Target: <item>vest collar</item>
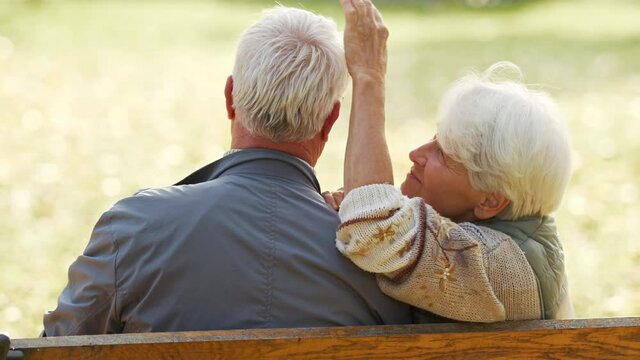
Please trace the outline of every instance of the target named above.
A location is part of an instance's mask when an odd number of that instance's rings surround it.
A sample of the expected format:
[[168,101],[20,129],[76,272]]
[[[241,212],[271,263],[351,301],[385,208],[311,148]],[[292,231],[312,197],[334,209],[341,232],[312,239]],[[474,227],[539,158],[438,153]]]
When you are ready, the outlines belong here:
[[519,244],[529,238],[541,243],[549,242],[557,242],[555,219],[549,216],[529,216],[514,220],[504,220],[492,219],[475,222],[476,225],[483,226],[502,232],[510,236]]

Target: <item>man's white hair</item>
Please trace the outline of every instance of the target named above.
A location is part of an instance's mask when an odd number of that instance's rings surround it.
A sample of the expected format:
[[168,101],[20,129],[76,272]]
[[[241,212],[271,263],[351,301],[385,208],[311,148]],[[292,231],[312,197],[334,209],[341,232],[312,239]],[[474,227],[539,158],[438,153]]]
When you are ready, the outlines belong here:
[[445,96],[441,104],[437,136],[444,152],[464,165],[468,171],[471,184],[475,189],[497,193],[507,197],[512,203],[498,217],[511,220],[530,215],[546,215],[558,208],[571,175],[571,150],[566,130],[556,105],[546,93],[530,89],[519,82],[497,79],[505,70],[522,76],[519,67],[507,61],[493,64],[483,75],[470,75],[455,83]]
[[233,96],[237,119],[252,135],[266,138],[274,142],[298,142],[310,139],[320,131],[326,119],[345,90],[348,77],[342,41],[334,21],[301,9],[278,7],[265,11],[265,16],[246,30],[238,44],[233,77],[234,81]]

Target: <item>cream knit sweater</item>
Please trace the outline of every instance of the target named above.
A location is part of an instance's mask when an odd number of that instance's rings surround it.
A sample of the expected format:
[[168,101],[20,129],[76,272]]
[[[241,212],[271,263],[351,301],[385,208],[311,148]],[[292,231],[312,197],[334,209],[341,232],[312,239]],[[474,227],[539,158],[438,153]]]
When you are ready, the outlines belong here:
[[362,269],[377,274],[378,284],[383,292],[394,298],[439,315],[459,321],[490,322],[505,320],[538,319],[542,317],[537,281],[533,271],[517,244],[506,234],[469,223],[455,223],[441,216],[420,198],[410,199],[404,196],[394,186],[377,184],[364,186],[351,191],[342,202],[339,214],[342,222],[337,232],[336,247]]

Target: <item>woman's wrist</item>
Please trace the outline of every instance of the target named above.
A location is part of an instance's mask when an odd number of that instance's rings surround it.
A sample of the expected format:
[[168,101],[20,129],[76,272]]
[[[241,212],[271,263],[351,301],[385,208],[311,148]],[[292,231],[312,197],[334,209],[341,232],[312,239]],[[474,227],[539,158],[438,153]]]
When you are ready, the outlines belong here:
[[[365,75],[353,80],[352,110],[351,121],[358,123],[363,122],[370,125],[379,123],[384,124],[385,118],[384,110],[385,106],[385,89],[384,78],[380,79],[367,75]],[[380,129],[384,132],[384,126]]]
[[354,88],[357,86],[362,86],[368,88],[372,86],[376,87],[380,87],[384,90],[385,80],[385,74],[377,71],[354,71],[351,75],[352,81]]

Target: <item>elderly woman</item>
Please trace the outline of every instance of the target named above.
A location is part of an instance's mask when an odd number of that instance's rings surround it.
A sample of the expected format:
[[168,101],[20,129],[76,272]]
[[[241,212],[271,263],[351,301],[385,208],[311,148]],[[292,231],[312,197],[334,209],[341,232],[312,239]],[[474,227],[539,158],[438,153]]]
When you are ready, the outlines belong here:
[[377,10],[369,0],[341,0],[346,19],[345,46],[348,67],[353,81],[353,100],[345,162],[345,196],[339,211],[342,223],[338,230],[336,243],[339,250],[364,270],[378,274],[378,284],[386,294],[440,316],[461,321],[487,322],[524,319],[544,319],[573,316],[569,300],[562,248],[551,213],[558,207],[570,177],[571,159],[568,138],[555,106],[547,95],[515,82],[491,80],[494,74],[504,67],[518,70],[516,66],[505,62],[494,65],[482,76],[469,76],[455,83],[443,99],[436,136],[408,154],[413,164],[399,190],[393,186],[393,174],[384,133],[384,85],[386,69],[386,41],[388,33]]

